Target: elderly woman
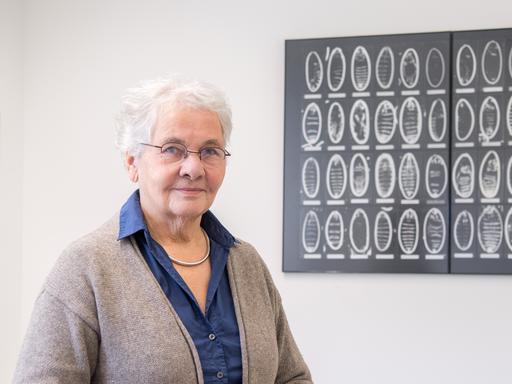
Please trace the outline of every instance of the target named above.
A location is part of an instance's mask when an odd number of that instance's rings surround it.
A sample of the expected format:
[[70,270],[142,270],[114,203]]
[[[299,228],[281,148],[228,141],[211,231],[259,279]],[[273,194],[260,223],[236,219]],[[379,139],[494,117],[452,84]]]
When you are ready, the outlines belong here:
[[172,78],[146,83],[127,92],[118,121],[117,137],[129,177],[138,187],[122,207],[120,213],[96,230],[75,242],[66,249],[49,276],[37,300],[15,374],[16,383],[311,383],[311,377],[290,332],[278,292],[263,261],[251,245],[234,237],[209,210],[224,178],[227,158],[230,154],[225,148],[231,129],[231,112],[223,94],[211,85]]

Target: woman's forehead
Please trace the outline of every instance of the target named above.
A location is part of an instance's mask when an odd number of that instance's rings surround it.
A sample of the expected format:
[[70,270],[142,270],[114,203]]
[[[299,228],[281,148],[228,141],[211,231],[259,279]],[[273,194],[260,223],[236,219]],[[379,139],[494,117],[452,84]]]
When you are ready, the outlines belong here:
[[217,113],[204,108],[200,108],[184,106],[176,106],[173,108],[168,108],[160,113],[153,134],[153,139],[161,141],[175,141],[187,143],[191,141],[207,142],[210,143],[223,144],[223,134],[221,124]]

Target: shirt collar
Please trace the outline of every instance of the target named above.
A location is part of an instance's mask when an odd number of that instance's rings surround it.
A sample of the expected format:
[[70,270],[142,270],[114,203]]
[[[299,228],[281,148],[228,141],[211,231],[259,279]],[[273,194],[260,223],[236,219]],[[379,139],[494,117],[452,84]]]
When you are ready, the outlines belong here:
[[[139,231],[143,231],[148,232],[140,204],[140,199],[139,190],[135,190],[132,194],[121,208],[119,222],[119,228],[118,241],[134,234]],[[210,210],[203,214],[201,221],[201,226],[206,232],[210,238],[222,246],[228,249],[235,243],[235,239],[231,233],[224,227]]]
[[203,214],[201,221],[201,227],[205,230],[209,237],[215,241],[222,246],[228,249],[232,247],[235,242],[235,238],[233,236],[220,222],[210,210],[209,210]]
[[119,229],[118,240],[125,238],[132,235],[137,232],[142,230],[147,232],[147,228],[141,208],[140,203],[140,198],[139,191],[135,190],[121,208],[119,220]]

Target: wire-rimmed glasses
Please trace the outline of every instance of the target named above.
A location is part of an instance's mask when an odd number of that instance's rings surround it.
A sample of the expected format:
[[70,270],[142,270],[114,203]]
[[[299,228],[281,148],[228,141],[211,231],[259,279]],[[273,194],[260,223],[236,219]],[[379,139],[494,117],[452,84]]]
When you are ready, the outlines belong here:
[[177,163],[187,158],[190,153],[194,153],[197,154],[202,163],[209,166],[219,166],[225,162],[225,158],[232,155],[224,148],[213,146],[205,146],[196,151],[191,150],[181,143],[173,142],[163,144],[162,146],[145,143],[138,143],[141,145],[148,146],[160,149],[162,155],[168,163]]

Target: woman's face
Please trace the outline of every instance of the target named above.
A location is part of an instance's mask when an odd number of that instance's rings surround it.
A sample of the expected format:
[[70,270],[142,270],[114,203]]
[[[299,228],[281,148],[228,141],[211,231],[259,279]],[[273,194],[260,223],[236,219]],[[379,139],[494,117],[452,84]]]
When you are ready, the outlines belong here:
[[[127,156],[127,163],[130,176],[133,181],[138,180],[140,190],[141,204],[144,214],[149,216],[170,219],[178,217],[185,219],[196,219],[209,209],[212,204],[225,175],[226,164],[224,160],[217,166],[205,165],[196,153],[189,153],[188,157],[177,163],[170,163],[158,148],[145,147],[140,157],[135,159]],[[216,113],[208,110],[182,106],[163,111],[160,115],[152,135],[151,144],[161,146],[170,142],[181,143],[191,150],[196,151],[206,146],[217,146],[223,149],[225,145],[221,125]],[[130,168],[130,159],[134,165]]]

